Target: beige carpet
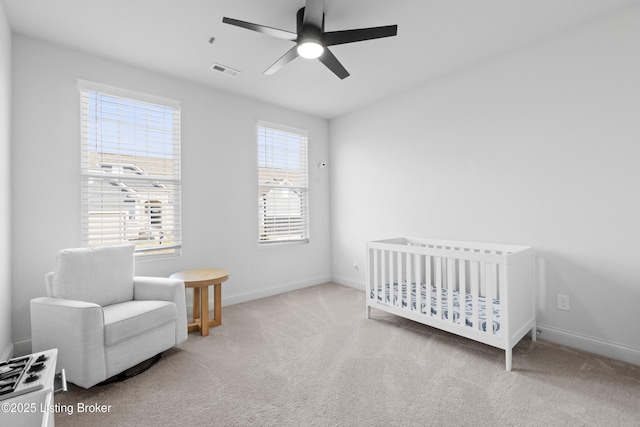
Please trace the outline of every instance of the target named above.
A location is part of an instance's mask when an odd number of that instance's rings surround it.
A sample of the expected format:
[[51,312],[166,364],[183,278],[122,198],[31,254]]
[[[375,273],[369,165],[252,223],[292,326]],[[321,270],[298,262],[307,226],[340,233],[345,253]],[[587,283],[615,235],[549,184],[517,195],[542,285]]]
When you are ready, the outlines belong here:
[[[193,332],[181,347],[165,352],[160,362],[145,372],[126,381],[85,390],[71,385],[68,394],[55,397],[60,411],[55,419],[57,426],[308,426],[497,426],[640,426],[640,367],[578,351],[540,340],[534,343],[527,337],[514,348],[512,373],[505,372],[503,351],[374,310],[370,320],[364,320],[364,292],[334,284],[326,284],[224,308],[223,325],[212,329],[209,338]],[[110,406],[105,413],[77,412],[84,405],[85,411],[99,405]]]

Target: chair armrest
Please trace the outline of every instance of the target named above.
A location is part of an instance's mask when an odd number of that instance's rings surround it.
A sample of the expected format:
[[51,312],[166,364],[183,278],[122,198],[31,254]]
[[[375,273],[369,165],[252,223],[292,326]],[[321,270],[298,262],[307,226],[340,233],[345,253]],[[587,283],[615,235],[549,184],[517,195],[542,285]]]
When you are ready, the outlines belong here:
[[176,301],[176,298],[180,298],[185,299],[184,294],[184,282],[180,280],[172,279],[161,277],[150,277],[136,276],[134,279],[134,300],[153,300]]
[[134,300],[156,300],[171,301],[176,304],[177,312],[176,339],[176,344],[185,341],[188,335],[187,326],[187,318],[184,282],[180,280],[161,277],[152,277],[136,276],[134,279]]
[[63,361],[65,366],[58,366],[65,369],[70,382],[86,388],[104,379],[106,374],[106,367],[104,347],[104,320],[102,308],[96,304],[86,302],[46,297],[31,299],[30,306],[31,314],[32,352],[38,352],[57,347],[59,353],[58,360]]

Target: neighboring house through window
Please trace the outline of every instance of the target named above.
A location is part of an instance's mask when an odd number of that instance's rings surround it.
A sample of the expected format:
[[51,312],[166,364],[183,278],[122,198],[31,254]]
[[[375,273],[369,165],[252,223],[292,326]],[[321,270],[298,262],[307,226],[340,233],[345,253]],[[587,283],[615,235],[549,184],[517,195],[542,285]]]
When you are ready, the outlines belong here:
[[308,201],[307,131],[299,130],[264,122],[259,122],[257,127],[258,147],[258,210],[259,232],[258,240],[260,244],[265,244],[289,242],[308,242],[309,234]]
[[136,244],[136,255],[165,254],[176,254],[181,246],[181,229],[180,206],[181,197],[180,158],[180,106],[178,102],[86,81],[78,81],[81,94],[82,242],[83,246],[130,242]]

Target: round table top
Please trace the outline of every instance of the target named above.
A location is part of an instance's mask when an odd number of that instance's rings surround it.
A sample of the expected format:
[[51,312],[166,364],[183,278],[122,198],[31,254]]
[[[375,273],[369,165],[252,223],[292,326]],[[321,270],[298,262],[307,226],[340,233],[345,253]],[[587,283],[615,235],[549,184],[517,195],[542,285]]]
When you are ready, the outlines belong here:
[[187,270],[175,273],[170,276],[170,278],[184,281],[186,286],[207,286],[211,284],[216,284],[221,283],[227,280],[229,276],[229,274],[227,270],[215,268],[206,268],[204,269],[199,269]]

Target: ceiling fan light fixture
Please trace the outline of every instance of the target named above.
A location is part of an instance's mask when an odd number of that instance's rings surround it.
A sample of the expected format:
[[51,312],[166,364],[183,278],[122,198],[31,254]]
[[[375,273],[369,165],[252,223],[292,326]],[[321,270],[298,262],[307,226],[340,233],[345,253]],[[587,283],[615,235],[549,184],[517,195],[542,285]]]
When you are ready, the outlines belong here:
[[324,52],[324,46],[317,41],[312,39],[307,39],[298,44],[297,49],[298,54],[303,58],[312,59],[319,58]]

